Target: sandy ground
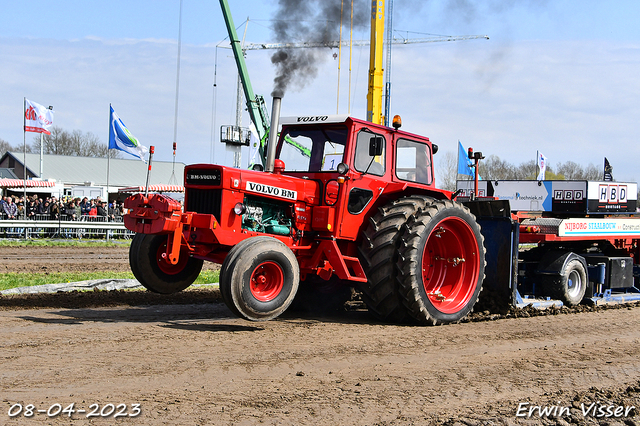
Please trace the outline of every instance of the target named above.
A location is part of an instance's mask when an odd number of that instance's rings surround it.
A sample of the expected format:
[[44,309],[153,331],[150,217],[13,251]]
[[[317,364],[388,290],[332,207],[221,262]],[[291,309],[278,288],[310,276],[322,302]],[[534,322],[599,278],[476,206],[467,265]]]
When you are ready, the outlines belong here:
[[[475,314],[465,323],[438,327],[399,326],[376,323],[356,301],[342,311],[330,314],[291,312],[274,321],[255,323],[234,318],[214,290],[200,290],[162,297],[144,292],[102,292],[0,297],[0,424],[53,424],[218,425],[392,425],[587,424],[640,425],[640,305],[554,310],[543,315],[533,311],[513,311],[505,315]],[[38,258],[23,266],[57,268],[57,250],[49,250],[48,263]],[[74,414],[52,414],[72,404]],[[541,415],[540,410],[551,410],[551,415]],[[121,418],[114,418],[111,404]],[[119,262],[126,262],[126,250]]]

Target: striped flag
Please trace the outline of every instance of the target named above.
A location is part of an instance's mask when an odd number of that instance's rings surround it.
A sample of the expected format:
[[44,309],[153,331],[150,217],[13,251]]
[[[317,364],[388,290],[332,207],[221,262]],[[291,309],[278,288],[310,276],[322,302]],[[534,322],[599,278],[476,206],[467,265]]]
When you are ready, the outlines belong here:
[[109,149],[117,149],[125,152],[137,157],[143,161],[145,161],[145,156],[148,152],[148,148],[139,143],[139,141],[130,132],[115,112],[110,104],[110,117],[109,140]]

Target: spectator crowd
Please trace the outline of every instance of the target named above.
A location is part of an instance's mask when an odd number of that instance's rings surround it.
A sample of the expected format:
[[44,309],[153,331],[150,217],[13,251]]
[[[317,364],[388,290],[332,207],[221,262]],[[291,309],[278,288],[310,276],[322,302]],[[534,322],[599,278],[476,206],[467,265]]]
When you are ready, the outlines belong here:
[[110,221],[121,222],[123,213],[123,206],[119,199],[110,204],[98,198],[94,199],[65,197],[61,199],[54,197],[47,197],[43,199],[34,194],[33,196],[27,196],[26,203],[23,196],[3,196],[0,200],[0,214],[3,219],[20,219],[41,220],[51,220],[74,221],[81,220]]

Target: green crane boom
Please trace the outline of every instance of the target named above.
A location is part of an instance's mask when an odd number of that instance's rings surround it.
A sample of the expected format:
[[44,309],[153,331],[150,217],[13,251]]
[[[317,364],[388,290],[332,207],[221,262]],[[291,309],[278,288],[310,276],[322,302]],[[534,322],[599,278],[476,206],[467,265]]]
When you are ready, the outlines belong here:
[[267,114],[264,99],[262,96],[254,94],[251,84],[240,40],[237,34],[230,10],[227,0],[220,0],[221,7],[238,71],[241,81],[247,105],[247,109],[250,117],[255,126],[260,144],[259,152],[264,163],[265,156],[264,146],[268,136],[269,126],[269,118]]

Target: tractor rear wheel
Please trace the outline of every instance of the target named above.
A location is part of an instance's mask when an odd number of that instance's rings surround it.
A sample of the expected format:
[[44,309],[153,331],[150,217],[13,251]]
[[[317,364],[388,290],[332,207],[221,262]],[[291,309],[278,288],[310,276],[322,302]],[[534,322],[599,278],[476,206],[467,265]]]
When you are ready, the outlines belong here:
[[220,290],[227,305],[233,312],[246,319],[254,321],[260,321],[272,319],[283,313],[292,302],[296,294],[299,284],[300,275],[298,262],[292,251],[283,242],[271,237],[253,237],[240,243],[238,248],[228,255],[221,270],[220,281]]
[[368,281],[360,286],[363,299],[370,313],[379,321],[400,323],[410,318],[400,296],[398,283],[394,278],[397,274],[396,264],[398,260],[400,237],[404,225],[417,211],[432,202],[433,198],[416,196],[409,196],[394,201],[380,208],[376,214],[370,218],[363,234],[363,239],[359,249],[360,258],[367,277]]
[[437,200],[418,212],[408,223],[403,235],[398,264],[399,268],[398,282],[410,315],[420,323],[433,325],[447,323],[458,322],[471,312],[481,291],[485,265],[484,239],[474,216],[466,207],[448,200]]
[[150,291],[163,294],[172,294],[183,290],[190,286],[197,278],[203,266],[203,260],[190,257],[186,249],[181,250],[178,263],[173,265],[166,260],[162,256],[166,251],[168,239],[168,235],[136,234],[130,246],[129,257],[131,269],[137,280]]

